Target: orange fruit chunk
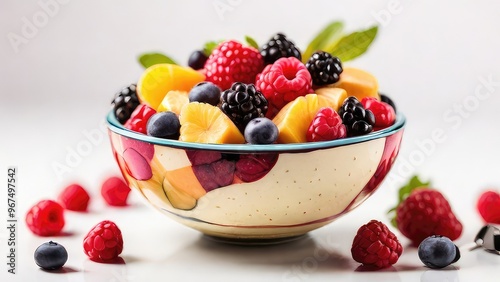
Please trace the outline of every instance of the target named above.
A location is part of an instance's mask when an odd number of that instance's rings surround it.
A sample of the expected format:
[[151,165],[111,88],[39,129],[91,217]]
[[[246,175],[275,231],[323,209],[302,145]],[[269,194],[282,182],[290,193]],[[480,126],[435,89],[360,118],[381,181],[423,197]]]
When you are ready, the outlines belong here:
[[205,80],[205,75],[188,67],[184,67],[172,64],[156,64],[146,69],[140,78],[137,85],[137,93],[140,101],[148,105],[154,109],[157,110],[160,104],[167,93],[172,90],[186,91],[190,91],[190,89],[198,83]]
[[332,87],[321,87],[323,88],[316,89],[315,94],[316,94],[330,100],[332,104],[332,106],[331,106],[334,110],[338,112],[344,101],[347,97],[347,93],[344,89],[340,88]]
[[371,74],[363,70],[351,67],[345,67],[341,73],[339,81],[329,86],[334,87],[345,89],[348,96],[352,96],[356,97],[360,101],[366,97],[372,97],[380,100],[378,92],[378,82],[376,78]]
[[159,112],[168,111],[174,112],[175,114],[179,115],[181,110],[183,106],[189,103],[188,93],[185,91],[170,90],[167,94],[162,101],[158,107],[157,111]]
[[207,143],[226,144],[241,144],[245,142],[244,137],[234,123],[217,107],[205,103],[191,102],[184,106],[181,111],[179,119],[181,124],[179,140],[187,142]]
[[278,143],[303,143],[307,141],[306,137],[307,131],[314,117],[321,107],[335,107],[337,102],[333,102],[331,99],[315,94],[307,94],[307,95],[299,97],[286,105],[280,110],[273,120],[273,122],[277,125],[279,132]]

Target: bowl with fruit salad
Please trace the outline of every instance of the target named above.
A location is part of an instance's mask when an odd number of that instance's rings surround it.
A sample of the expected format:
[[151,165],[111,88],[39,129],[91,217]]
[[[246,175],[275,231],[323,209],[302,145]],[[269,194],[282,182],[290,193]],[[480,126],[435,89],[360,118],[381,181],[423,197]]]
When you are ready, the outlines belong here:
[[389,171],[398,153],[404,130],[405,117],[397,111],[393,101],[379,92],[377,79],[367,71],[343,65],[340,58],[326,51],[306,52],[302,53],[284,34],[278,33],[258,49],[231,39],[215,44],[210,52],[197,51],[192,54],[187,67],[171,63],[156,63],[146,68],[137,83],[124,88],[113,99],[113,108],[107,116],[111,146],[116,161],[128,185],[142,196],[148,204],[174,220],[214,238],[238,242],[276,242],[298,237],[333,221],[357,207],[377,189]]

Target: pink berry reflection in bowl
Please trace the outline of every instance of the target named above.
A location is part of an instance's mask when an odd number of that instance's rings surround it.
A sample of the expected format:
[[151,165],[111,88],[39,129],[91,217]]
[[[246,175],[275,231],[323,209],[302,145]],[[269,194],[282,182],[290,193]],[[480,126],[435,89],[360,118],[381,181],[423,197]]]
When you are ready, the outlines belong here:
[[328,224],[357,207],[377,189],[389,171],[398,153],[405,125],[405,117],[399,113],[394,125],[367,135],[324,142],[261,145],[239,144],[212,144],[192,143],[156,138],[125,129],[110,112],[107,119],[113,154],[124,177],[132,189],[140,193],[150,205],[178,222],[211,236],[242,240],[272,240],[295,237]]

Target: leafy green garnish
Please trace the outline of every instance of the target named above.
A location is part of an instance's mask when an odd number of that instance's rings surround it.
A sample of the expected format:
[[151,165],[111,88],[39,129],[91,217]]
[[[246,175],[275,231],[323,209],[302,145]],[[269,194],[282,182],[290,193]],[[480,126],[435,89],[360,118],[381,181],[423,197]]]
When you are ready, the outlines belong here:
[[245,36],[245,40],[248,44],[248,45],[257,49],[259,49],[259,45],[257,43],[253,38],[249,36]]
[[415,175],[410,179],[408,183],[400,188],[398,194],[398,201],[397,205],[388,211],[388,214],[391,219],[391,224],[395,227],[397,227],[396,220],[396,210],[400,203],[402,203],[411,193],[413,191],[418,188],[420,188],[429,187],[431,183],[430,181],[425,182],[421,181],[417,175]]
[[342,37],[338,43],[328,48],[324,51],[328,52],[337,57],[343,62],[351,60],[365,53],[375,38],[377,34],[378,29],[377,25],[370,28],[362,31],[357,31]]
[[324,29],[320,31],[308,45],[302,56],[304,64],[311,56],[315,51],[321,50],[325,51],[329,48],[332,49],[340,39],[342,35],[342,31],[344,26],[342,22],[334,21],[327,25]]
[[164,63],[173,64],[177,64],[174,60],[167,56],[163,54],[159,53],[145,53],[141,55],[138,58],[139,63],[146,68],[147,68],[153,65]]
[[219,40],[217,41],[212,41],[206,42],[203,48],[203,51],[204,53],[207,57],[210,56],[213,50],[214,49],[224,40]]

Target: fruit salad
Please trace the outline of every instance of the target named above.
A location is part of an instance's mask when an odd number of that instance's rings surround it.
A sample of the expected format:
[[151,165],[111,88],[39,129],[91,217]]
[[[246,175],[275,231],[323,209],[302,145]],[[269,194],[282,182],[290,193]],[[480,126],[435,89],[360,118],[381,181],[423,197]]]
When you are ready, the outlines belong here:
[[[186,65],[176,63],[170,59],[144,63],[145,69],[137,82],[122,89],[113,100],[114,125],[126,134],[110,132],[114,156],[127,183],[141,193],[152,205],[185,224],[206,233],[220,236],[295,236],[324,225],[358,206],[377,188],[389,170],[398,152],[403,131],[398,130],[388,136],[360,144],[294,154],[272,148],[286,148],[286,144],[299,144],[316,143],[364,135],[389,127],[395,123],[396,112],[393,100],[379,92],[377,79],[369,72],[343,64],[361,53],[346,53],[347,48],[355,48],[349,40],[341,47],[332,47],[345,41],[313,40],[303,53],[284,33],[277,33],[259,47],[253,39],[244,43],[233,39],[207,44],[200,50],[194,50]],[[279,235],[272,235],[274,226],[279,226]],[[247,147],[251,150],[226,149]],[[142,134],[149,136],[145,142]]]
[[392,100],[379,92],[377,79],[365,70],[343,65],[342,60],[333,53],[318,49],[305,58],[295,43],[280,32],[260,47],[252,39],[248,45],[234,40],[225,40],[213,45],[210,50],[195,50],[185,66],[171,63],[157,63],[147,67],[137,83],[126,87],[116,95],[112,103],[117,120],[130,130],[155,137],[190,142],[222,144],[282,144],[326,141],[363,135],[391,126],[396,121],[395,106]]

